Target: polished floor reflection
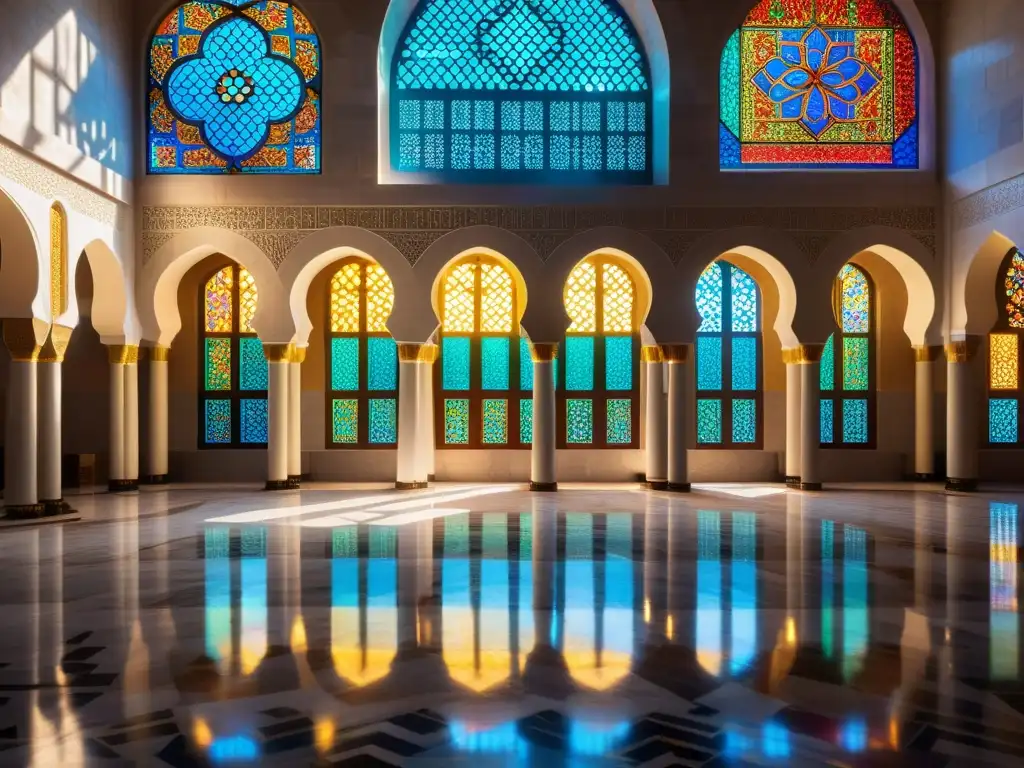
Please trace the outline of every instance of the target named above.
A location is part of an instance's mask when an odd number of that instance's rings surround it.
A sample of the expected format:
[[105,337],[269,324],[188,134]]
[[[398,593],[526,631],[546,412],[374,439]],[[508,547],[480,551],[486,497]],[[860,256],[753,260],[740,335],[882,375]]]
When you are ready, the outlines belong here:
[[190,488],[76,499],[87,521],[73,526],[1,531],[0,766],[340,765],[345,766],[667,766],[672,765],[901,766],[1020,765],[1024,760],[1024,656],[1019,598],[1022,494],[954,496],[908,487],[803,495],[765,486],[713,486],[683,498],[622,488],[531,495],[511,486],[443,486],[415,494],[324,487],[280,496]]

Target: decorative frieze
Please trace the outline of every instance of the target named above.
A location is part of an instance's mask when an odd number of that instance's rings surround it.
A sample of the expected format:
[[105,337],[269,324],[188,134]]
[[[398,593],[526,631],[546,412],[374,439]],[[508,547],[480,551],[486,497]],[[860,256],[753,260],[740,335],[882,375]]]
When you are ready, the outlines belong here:
[[953,227],[955,231],[963,230],[1002,214],[1021,208],[1024,204],[1024,173],[981,190],[958,201],[953,204]]

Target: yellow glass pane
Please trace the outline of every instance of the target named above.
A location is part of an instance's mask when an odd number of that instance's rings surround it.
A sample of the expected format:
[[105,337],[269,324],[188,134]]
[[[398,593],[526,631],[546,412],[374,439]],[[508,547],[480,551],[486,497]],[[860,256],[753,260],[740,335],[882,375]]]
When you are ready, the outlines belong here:
[[567,279],[564,296],[564,301],[567,313],[572,322],[568,330],[571,333],[597,333],[596,307],[597,285],[597,267],[589,261],[579,263]]
[[1019,380],[1018,363],[1018,334],[991,334],[990,339],[990,389],[1010,390],[1017,389]]
[[446,274],[443,290],[443,331],[451,333],[471,333],[475,332],[475,263],[464,263],[456,266]]
[[502,266],[494,264],[481,264],[481,306],[480,331],[486,333],[511,333],[514,324],[513,313],[513,302],[514,290],[512,277]]
[[626,270],[615,264],[606,264],[602,266],[603,274],[603,332],[608,333],[629,333],[633,331],[634,287],[633,282]]
[[393,284],[390,278],[382,267],[374,264],[366,267],[367,297],[367,331],[371,333],[382,333],[387,332],[387,322],[393,310],[395,302],[395,294]]
[[50,266],[51,270],[50,287],[51,311],[54,321],[67,310],[67,267],[66,226],[66,216],[61,206],[54,204],[50,210]]
[[240,310],[239,333],[253,333],[251,323],[257,308],[258,295],[255,280],[248,270],[241,268],[239,272],[239,306]]
[[233,309],[232,302],[234,282],[232,267],[226,267],[209,279],[205,288],[205,330],[209,333],[232,333],[232,317]]
[[331,290],[331,331],[337,333],[358,333],[360,329],[360,309],[361,267],[360,263],[349,263],[339,269],[332,279]]

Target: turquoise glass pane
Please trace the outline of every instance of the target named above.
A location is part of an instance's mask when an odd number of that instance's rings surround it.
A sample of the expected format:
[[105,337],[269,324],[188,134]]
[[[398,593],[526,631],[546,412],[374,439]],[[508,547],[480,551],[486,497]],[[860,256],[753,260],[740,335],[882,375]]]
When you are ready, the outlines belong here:
[[212,445],[219,444],[230,444],[232,440],[231,400],[206,400],[205,405],[205,442]]
[[566,439],[569,444],[591,444],[593,440],[593,401],[589,399],[566,400],[567,414],[567,432]]
[[828,340],[825,345],[820,363],[820,391],[825,392],[832,391],[834,387],[834,343],[835,335],[833,334]]
[[758,296],[756,283],[747,273],[732,265],[731,290],[731,307],[732,331],[737,332],[756,332],[758,328]]
[[332,407],[332,441],[336,444],[342,444],[353,445],[358,443],[359,435],[359,400],[348,399],[340,400],[333,400]]
[[445,399],[445,443],[451,445],[461,445],[469,443],[469,401],[462,399]]
[[520,337],[520,389],[523,391],[532,391],[533,387],[533,368],[531,346],[526,337]]
[[757,390],[758,368],[757,337],[737,337],[732,339],[732,388],[736,391],[753,391]]
[[867,443],[869,438],[868,429],[868,401],[861,399],[844,399],[843,404],[843,442],[849,444],[860,444]]
[[716,261],[706,269],[698,279],[695,298],[698,311],[703,321],[698,329],[698,333],[721,333],[723,329],[723,290],[724,286],[722,266]]
[[606,440],[609,445],[629,445],[632,441],[632,401],[628,399],[616,399],[607,401],[607,429]]
[[606,389],[610,391],[629,391],[633,389],[633,337],[606,337],[605,342]]
[[264,444],[268,442],[269,429],[268,412],[268,401],[264,399],[241,399],[240,404],[240,420],[241,424],[240,439],[243,444]]
[[351,337],[332,338],[331,352],[332,390],[337,391],[359,391],[359,366],[360,358],[359,339]]
[[481,341],[481,377],[483,390],[508,390],[510,385],[510,339],[506,337],[484,337]]
[[483,404],[483,443],[487,445],[504,445],[508,443],[508,401],[503,399],[484,399]]
[[722,444],[722,405],[720,400],[700,399],[697,403],[697,443],[702,444]]
[[372,391],[393,391],[397,389],[397,373],[398,369],[397,348],[396,342],[391,337],[369,337],[368,342],[368,389]]
[[723,386],[722,336],[701,335],[697,337],[696,351],[697,373],[697,389],[702,390],[721,390]]
[[566,357],[566,390],[571,391],[592,391],[594,387],[594,367],[595,339],[591,337],[568,336],[565,341]]
[[732,442],[736,444],[755,443],[757,432],[757,402],[752,399],[735,399],[732,404]]
[[267,360],[263,350],[262,342],[258,338],[248,337],[243,337],[239,339],[240,349],[240,389],[244,391],[267,391],[269,384],[269,369]]
[[533,403],[532,399],[522,399],[520,402],[520,442],[525,445],[532,444],[533,436]]
[[820,440],[822,444],[832,444],[834,441],[834,404],[832,400],[826,399],[820,400],[820,431],[821,435]]
[[989,402],[989,442],[995,444],[1009,444],[1018,442],[1019,437],[1018,424],[1018,406],[1016,400],[991,398]]
[[869,384],[869,354],[868,339],[864,337],[843,337],[843,386],[846,391],[867,391]]
[[232,343],[230,338],[205,338],[205,390],[210,391],[228,391],[232,389],[231,350]]
[[374,444],[395,444],[397,440],[397,401],[393,399],[370,399],[369,404],[369,443]]
[[442,340],[441,360],[442,364],[442,388],[446,390],[470,390],[470,357],[471,341],[468,337],[446,336]]

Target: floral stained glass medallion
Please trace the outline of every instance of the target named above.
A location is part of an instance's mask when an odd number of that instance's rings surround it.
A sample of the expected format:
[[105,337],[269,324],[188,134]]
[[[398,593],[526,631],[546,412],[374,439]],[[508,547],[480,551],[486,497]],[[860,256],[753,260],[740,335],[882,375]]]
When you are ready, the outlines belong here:
[[1005,310],[1007,321],[1010,328],[1024,329],[1024,255],[1015,250],[1010,258],[1003,280],[1006,299]]

